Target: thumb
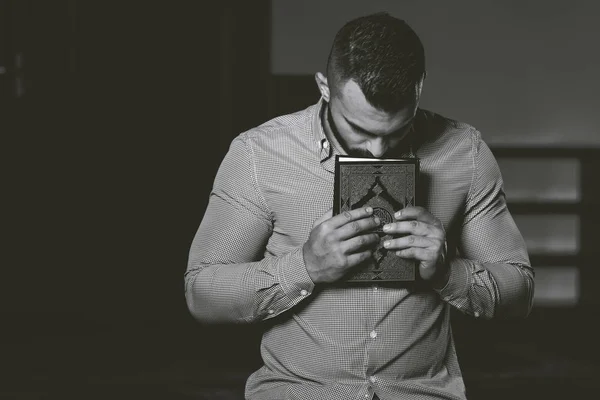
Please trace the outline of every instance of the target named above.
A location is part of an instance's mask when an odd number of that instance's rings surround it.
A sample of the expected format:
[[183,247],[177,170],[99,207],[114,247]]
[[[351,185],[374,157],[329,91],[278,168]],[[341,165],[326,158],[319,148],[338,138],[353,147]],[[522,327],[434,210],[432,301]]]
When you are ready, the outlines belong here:
[[421,262],[419,265],[419,273],[421,278],[428,281],[432,279],[435,273],[436,269],[431,263]]
[[319,225],[329,219],[332,218],[333,214],[333,208],[330,208],[327,212],[317,219],[313,224],[313,228]]

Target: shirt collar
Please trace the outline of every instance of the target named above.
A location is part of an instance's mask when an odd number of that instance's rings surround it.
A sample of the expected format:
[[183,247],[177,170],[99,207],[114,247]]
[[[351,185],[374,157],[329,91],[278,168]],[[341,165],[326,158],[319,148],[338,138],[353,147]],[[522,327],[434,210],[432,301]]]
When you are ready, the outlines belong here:
[[315,107],[313,112],[312,121],[312,131],[314,139],[317,145],[317,152],[320,162],[322,162],[331,157],[333,150],[331,145],[324,132],[323,123],[324,113],[326,109],[326,103],[322,96]]

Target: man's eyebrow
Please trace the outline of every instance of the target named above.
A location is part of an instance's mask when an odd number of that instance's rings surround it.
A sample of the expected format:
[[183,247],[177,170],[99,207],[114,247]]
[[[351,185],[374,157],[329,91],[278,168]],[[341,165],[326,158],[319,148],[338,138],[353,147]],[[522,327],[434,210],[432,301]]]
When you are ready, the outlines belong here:
[[345,121],[352,127],[357,130],[364,133],[375,136],[375,134],[357,125],[344,116]]
[[[343,117],[348,124],[356,130],[369,135],[374,136],[378,136],[378,135],[365,129],[354,123],[344,116]],[[392,133],[392,135],[395,134],[403,132],[403,131],[406,127],[410,126],[414,119],[414,117],[408,121],[408,122],[395,132]]]

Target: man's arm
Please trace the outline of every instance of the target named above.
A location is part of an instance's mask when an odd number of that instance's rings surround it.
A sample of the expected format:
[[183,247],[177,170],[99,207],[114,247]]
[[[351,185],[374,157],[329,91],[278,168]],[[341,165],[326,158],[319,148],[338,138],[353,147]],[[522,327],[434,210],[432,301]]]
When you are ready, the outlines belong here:
[[496,160],[488,147],[477,134],[474,140],[474,173],[472,185],[467,202],[461,235],[459,239],[459,258],[454,258],[449,261],[449,274],[445,286],[437,291],[443,299],[467,314],[485,318],[500,317],[526,317],[531,310],[534,290],[534,273],[529,261],[525,243],[507,207],[501,174]]
[[194,317],[203,322],[250,322],[275,316],[294,306],[310,295],[314,286],[304,263],[301,246],[280,257],[265,256],[265,249],[272,232],[272,224],[270,211],[259,190],[250,150],[242,135],[234,140],[217,173],[206,212],[192,243],[185,278],[185,294],[188,307]]

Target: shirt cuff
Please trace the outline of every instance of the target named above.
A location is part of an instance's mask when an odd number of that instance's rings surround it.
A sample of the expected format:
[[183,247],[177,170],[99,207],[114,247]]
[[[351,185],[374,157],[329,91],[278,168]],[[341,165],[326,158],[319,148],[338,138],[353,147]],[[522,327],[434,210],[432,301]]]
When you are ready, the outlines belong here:
[[291,299],[295,299],[299,297],[307,297],[314,289],[315,284],[310,277],[306,268],[301,247],[286,255],[285,260],[279,264],[279,276],[282,287],[287,297]]
[[458,259],[454,259],[450,261],[449,270],[450,270],[448,282],[443,288],[435,289],[444,301],[448,301],[458,297],[464,296],[469,286],[469,266],[467,260]]

